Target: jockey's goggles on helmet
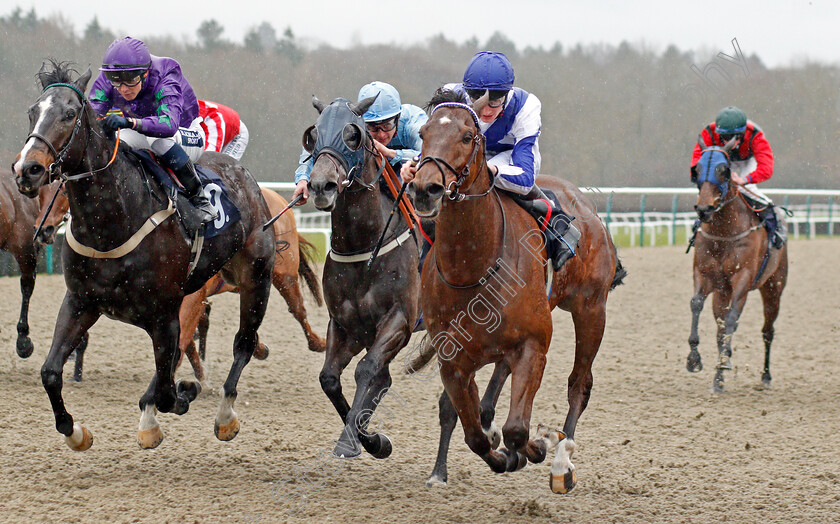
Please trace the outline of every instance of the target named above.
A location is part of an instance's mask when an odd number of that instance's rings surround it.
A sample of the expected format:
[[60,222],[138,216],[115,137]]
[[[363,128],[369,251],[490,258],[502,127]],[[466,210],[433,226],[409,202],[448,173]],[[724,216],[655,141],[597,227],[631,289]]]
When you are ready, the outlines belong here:
[[[489,90],[489,99],[488,106],[491,108],[497,108],[502,106],[505,102],[508,91],[504,90]],[[485,94],[486,90],[474,89],[468,89],[467,93],[471,100],[474,102],[481,98]]]
[[398,118],[400,117],[395,117],[387,120],[375,122],[370,122],[366,124],[367,129],[370,133],[389,132],[393,130],[397,126]]
[[115,88],[119,87],[122,85],[129,87],[134,87],[142,81],[142,76],[145,71],[143,70],[120,70],[116,71],[103,71],[104,75]]

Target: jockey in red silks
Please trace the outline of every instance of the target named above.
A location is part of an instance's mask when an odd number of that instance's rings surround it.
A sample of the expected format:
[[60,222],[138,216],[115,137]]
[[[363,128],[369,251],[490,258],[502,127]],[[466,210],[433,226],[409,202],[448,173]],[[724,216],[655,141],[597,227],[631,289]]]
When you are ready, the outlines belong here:
[[786,231],[781,209],[775,207],[771,200],[757,188],[757,184],[769,179],[773,176],[774,162],[773,152],[760,127],[746,117],[745,113],[736,107],[730,105],[719,112],[715,121],[706,126],[701,132],[697,143],[694,148],[691,164],[692,174],[700,158],[702,149],[711,146],[723,146],[733,138],[737,141],[729,154],[730,164],[731,180],[742,188],[741,193],[756,206],[761,208],[758,212],[766,227],[775,248],[781,248],[785,241]]
[[[159,157],[163,165],[172,170],[186,191],[190,201],[200,213],[202,222],[206,223],[215,219],[216,213],[204,193],[193,164],[199,159],[204,150],[205,139],[198,110],[198,102],[191,86],[182,73],[178,62],[171,58],[153,56],[142,41],[129,37],[113,41],[105,53],[100,75],[93,83],[89,97],[91,105],[96,112],[104,117],[103,127],[113,132],[120,130],[120,139],[135,149],[150,149]],[[108,113],[113,108],[119,109],[122,114]]]
[[231,108],[222,104],[205,100],[198,100],[199,108],[199,115],[202,120],[201,125],[206,137],[205,150],[218,152],[226,154],[237,160],[241,160],[249,141],[249,131],[237,112]]

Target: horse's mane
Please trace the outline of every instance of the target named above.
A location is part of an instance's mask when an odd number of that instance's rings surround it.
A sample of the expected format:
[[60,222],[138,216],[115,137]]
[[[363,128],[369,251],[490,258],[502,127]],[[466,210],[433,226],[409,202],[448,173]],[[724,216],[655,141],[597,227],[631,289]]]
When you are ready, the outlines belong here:
[[463,95],[453,90],[448,89],[441,87],[436,90],[431,99],[425,106],[425,110],[428,112],[433,110],[438,104],[450,102],[463,103]]
[[[72,62],[62,62],[52,58],[48,58],[42,65],[41,69],[36,76],[42,86],[58,83],[72,83],[79,75],[78,71],[71,67]],[[48,63],[51,67],[51,70],[47,70]]]

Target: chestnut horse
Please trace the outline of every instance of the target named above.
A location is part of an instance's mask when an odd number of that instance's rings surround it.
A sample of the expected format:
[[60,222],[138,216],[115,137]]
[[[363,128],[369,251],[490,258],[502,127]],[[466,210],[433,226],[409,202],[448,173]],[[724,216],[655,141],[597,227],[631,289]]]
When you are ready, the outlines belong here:
[[[303,279],[319,306],[324,305],[319,282],[312,266],[314,262],[314,246],[298,234],[293,211],[290,210],[273,224],[275,235],[275,261],[272,273],[272,283],[285,299],[290,312],[302,327],[310,350],[314,352],[324,352],[326,341],[313,331],[309,323],[303,300],[299,278]],[[205,355],[197,350],[193,335],[205,316],[205,309],[209,309],[205,302],[209,296],[239,289],[224,282],[221,275],[215,275],[201,289],[185,297],[180,309],[179,366],[183,356],[187,356],[197,380],[204,382],[206,375],[204,367]],[[42,187],[39,193],[41,209],[36,225],[45,219],[38,238],[45,243],[53,243],[57,228],[69,214],[69,202],[62,186],[49,213],[47,209],[58,186],[57,182]],[[269,189],[260,188],[272,216],[283,210],[288,203],[281,195]],[[75,352],[74,380],[82,381],[84,351],[87,344],[87,335]],[[259,341],[253,356],[258,359],[266,358],[269,350]],[[205,343],[208,324],[199,331],[199,340]]]
[[[485,159],[485,143],[476,115],[487,102],[487,94],[472,107],[455,101],[461,98],[443,90],[429,103],[436,108],[421,130],[423,141],[422,157],[413,183],[416,189],[415,206],[420,216],[436,217],[436,239],[422,270],[421,304],[432,345],[436,350],[445,391],[441,398],[442,452],[455,423],[455,413],[461,419],[467,445],[497,473],[521,469],[527,461],[542,462],[551,448],[559,447],[551,468],[550,485],[555,493],[565,493],[576,485],[575,467],[572,463],[576,422],[588,403],[593,382],[591,368],[605,332],[607,294],[625,275],[609,234],[598,217],[593,205],[570,183],[552,177],[538,177],[539,186],[553,190],[563,207],[577,216],[582,236],[576,255],[551,277],[551,263],[547,263],[544,237],[533,217],[507,196],[494,189],[494,181]],[[569,411],[562,431],[539,426],[534,440],[529,438],[532,403],[541,381],[553,327],[551,312],[556,306],[571,312],[575,327],[575,360],[568,382]],[[506,448],[497,452],[481,421],[491,412],[507,374],[512,374],[510,413],[502,431]],[[492,363],[497,367],[481,408],[474,376],[478,369]],[[446,468],[439,460],[432,478],[445,482]],[[550,275],[550,292],[546,293],[546,280]]]
[[732,142],[723,147],[709,147],[704,149],[692,176],[700,191],[695,209],[701,224],[696,236],[693,268],[694,294],[690,302],[692,317],[689,341],[690,352],[687,358],[687,370],[698,373],[703,368],[699,351],[698,321],[707,296],[713,293],[713,311],[717,326],[718,362],[712,388],[716,392],[723,392],[724,371],[732,369],[732,338],[737,328],[738,320],[744,308],[749,291],[759,289],[764,307],[764,324],[762,330],[765,349],[765,362],[761,380],[766,387],[771,384],[770,353],[774,332],[774,324],[779,312],[781,295],[786,285],[788,269],[787,243],[780,249],[771,249],[767,231],[741,193],[739,187],[731,181],[729,151],[733,146]]
[[33,239],[33,224],[38,211],[37,203],[29,199],[23,198],[16,189],[12,175],[8,170],[0,169],[0,249],[11,253],[17,262],[20,270],[20,285],[22,298],[21,309],[17,329],[18,335],[16,345],[16,351],[21,358],[27,358],[32,354],[34,347],[29,335],[28,313],[30,300],[35,286],[37,258],[37,246]]
[[191,248],[178,220],[169,218],[175,211],[163,188],[149,182],[141,166],[128,156],[117,140],[105,136],[84,93],[91,76],[90,70],[76,79],[68,65],[52,61],[49,70],[46,63],[37,74],[44,91],[29,109],[30,131],[13,167],[20,193],[35,198],[40,187],[59,176],[66,181],[76,247],[70,249],[66,234],[61,254],[67,291],[58,315],[52,344],[40,374],[52,406],[57,429],[72,449],[82,451],[92,446],[92,434],[66,411],[62,394],[64,363],[90,328],[103,314],[141,328],[152,337],[156,371],[145,394],[140,399],[141,418],[138,439],[142,448],[157,447],[164,437],[154,413],[158,412],[184,414],[198,393],[198,383],[174,382],[179,334],[178,312],[184,296],[201,288],[209,278],[221,271],[227,280],[240,286],[240,327],[234,342],[234,359],[225,384],[213,431],[220,440],[232,440],[240,430],[234,407],[240,375],[253,354],[270,291],[270,275],[274,260],[273,234],[261,227],[270,216],[255,180],[245,168],[226,155],[205,152],[201,163],[219,174],[242,218],[217,236],[205,240],[203,253],[190,273]]
[[[322,388],[340,415],[344,428],[333,452],[336,456],[349,458],[361,454],[361,446],[377,459],[391,455],[392,444],[386,435],[367,431],[369,421],[391,384],[389,364],[408,341],[418,316],[418,248],[404,220],[387,220],[395,201],[380,192],[379,183],[382,170],[377,167],[373,141],[361,117],[375,100],[374,96],[355,103],[339,97],[328,106],[313,97],[313,104],[320,113],[317,123],[306,130],[303,138],[304,146],[314,157],[309,186],[315,206],[320,210],[331,211],[332,233],[330,251],[323,270],[323,286],[329,317],[325,361],[319,377]],[[352,407],[342,393],[341,374],[353,357],[365,349],[367,353],[359,362],[355,371],[356,387]],[[385,240],[371,266],[368,262],[384,230]]]

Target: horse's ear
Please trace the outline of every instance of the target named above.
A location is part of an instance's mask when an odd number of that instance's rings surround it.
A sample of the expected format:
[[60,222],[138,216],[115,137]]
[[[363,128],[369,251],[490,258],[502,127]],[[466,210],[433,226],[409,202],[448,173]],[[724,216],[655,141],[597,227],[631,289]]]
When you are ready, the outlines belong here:
[[42,88],[46,88],[51,82],[47,79],[46,70],[48,62],[44,61],[39,71],[35,76],[40,80]]
[[729,152],[734,146],[736,142],[737,138],[738,137],[732,137],[723,147],[724,151]]
[[317,128],[313,125],[306,129],[303,135],[302,142],[303,147],[307,152],[312,153],[314,150],[318,135]]
[[473,104],[473,110],[476,114],[480,114],[483,109],[488,105],[489,101],[489,90],[486,90],[484,95],[483,95],[477,100]]
[[352,112],[358,116],[361,116],[368,111],[371,106],[379,95],[379,92],[375,95],[364,99],[355,104],[351,103],[350,102],[349,106]]
[[355,151],[359,150],[363,144],[363,137],[364,135],[360,127],[357,124],[347,123],[342,132],[342,139],[349,149]]
[[319,114],[323,112],[327,105],[322,102],[313,94],[312,97],[312,103],[313,105],[319,113]]
[[85,92],[87,87],[87,85],[91,78],[92,72],[89,66],[86,72],[79,77],[74,83],[78,87],[80,91]]

